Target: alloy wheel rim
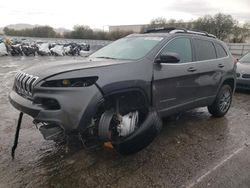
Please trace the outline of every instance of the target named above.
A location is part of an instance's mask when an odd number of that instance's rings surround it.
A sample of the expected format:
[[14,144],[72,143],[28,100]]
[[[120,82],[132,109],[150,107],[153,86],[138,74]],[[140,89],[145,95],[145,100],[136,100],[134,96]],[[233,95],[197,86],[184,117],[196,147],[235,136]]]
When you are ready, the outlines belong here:
[[219,103],[219,105],[220,111],[224,113],[225,112],[229,109],[231,102],[231,94],[229,90],[226,90],[221,96]]

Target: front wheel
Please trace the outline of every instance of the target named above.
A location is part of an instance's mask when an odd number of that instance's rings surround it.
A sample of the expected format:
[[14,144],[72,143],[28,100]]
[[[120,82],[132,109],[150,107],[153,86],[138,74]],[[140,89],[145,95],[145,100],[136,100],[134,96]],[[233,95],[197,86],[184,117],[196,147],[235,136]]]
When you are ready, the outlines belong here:
[[134,112],[130,112],[129,114],[125,115],[117,115],[114,110],[110,110],[104,112],[100,118],[98,132],[100,140],[111,141],[113,146],[116,151],[123,155],[127,155],[135,153],[141,150],[150,144],[158,134],[161,130],[162,124],[161,120],[156,111],[150,110],[143,121],[140,121],[140,114],[138,117],[138,111]]
[[116,151],[123,155],[127,155],[135,153],[141,150],[149,145],[159,133],[162,127],[162,122],[161,120],[155,111],[150,111],[147,116],[143,123],[140,126],[135,132],[126,138],[121,141],[117,143],[113,143],[114,147]]
[[215,117],[221,117],[225,115],[228,111],[231,105],[232,99],[232,90],[230,86],[228,85],[223,85],[220,90],[213,104],[209,106],[208,105],[208,110],[210,114],[211,114]]

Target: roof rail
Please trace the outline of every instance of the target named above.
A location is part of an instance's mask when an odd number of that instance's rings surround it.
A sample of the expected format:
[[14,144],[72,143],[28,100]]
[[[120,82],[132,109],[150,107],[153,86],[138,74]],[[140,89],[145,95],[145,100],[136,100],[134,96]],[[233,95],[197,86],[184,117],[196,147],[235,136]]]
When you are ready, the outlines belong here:
[[174,27],[160,27],[156,28],[151,28],[145,29],[144,33],[167,33],[165,32],[169,33],[171,31],[177,29]]
[[162,27],[158,28],[146,29],[144,33],[169,33],[173,34],[176,33],[180,33],[193,34],[205,36],[209,37],[216,38],[216,36],[212,34],[210,34],[204,31],[194,30],[188,30],[183,28],[167,27]]

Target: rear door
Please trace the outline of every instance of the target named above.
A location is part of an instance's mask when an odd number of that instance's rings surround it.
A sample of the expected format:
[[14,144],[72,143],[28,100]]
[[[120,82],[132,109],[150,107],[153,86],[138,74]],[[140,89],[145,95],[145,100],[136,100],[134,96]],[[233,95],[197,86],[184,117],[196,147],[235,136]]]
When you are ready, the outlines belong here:
[[172,52],[177,53],[180,57],[180,63],[168,63],[154,64],[154,69],[153,92],[153,101],[155,106],[162,116],[168,115],[174,113],[190,108],[194,104],[196,96],[196,81],[197,77],[196,72],[196,63],[193,62],[193,51],[192,40],[188,37],[179,37],[173,39],[167,43],[165,47],[161,50],[159,54],[167,52]]
[[196,59],[197,77],[195,81],[195,82],[197,86],[197,103],[201,102],[201,106],[203,101],[205,105],[213,100],[216,94],[220,81],[221,81],[225,65],[225,61],[222,59],[217,58],[217,54],[215,45],[216,44],[211,41],[203,38],[194,38],[195,54]]

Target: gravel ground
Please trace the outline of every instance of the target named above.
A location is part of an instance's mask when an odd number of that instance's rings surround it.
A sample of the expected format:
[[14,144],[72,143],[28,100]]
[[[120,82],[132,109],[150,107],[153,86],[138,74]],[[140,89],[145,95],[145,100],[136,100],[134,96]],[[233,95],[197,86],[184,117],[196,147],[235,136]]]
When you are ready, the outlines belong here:
[[217,119],[210,116],[205,107],[186,112],[179,117],[171,117],[164,120],[164,126],[161,133],[150,146],[138,153],[127,157],[121,156],[112,150],[101,148],[91,150],[84,148],[78,143],[71,143],[69,147],[44,140],[32,122],[31,118],[25,115],[23,121],[18,147],[16,151],[16,158],[12,160],[10,154],[10,150],[13,143],[18,113],[8,102],[8,94],[11,88],[16,71],[35,64],[53,61],[64,58],[81,58],[79,57],[1,57],[0,62],[0,181],[0,188],[11,187],[105,187],[250,187],[250,92],[236,92],[231,109],[225,117]]

